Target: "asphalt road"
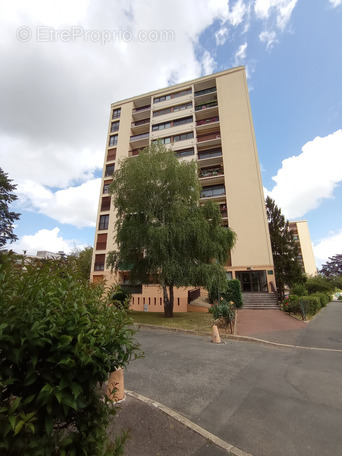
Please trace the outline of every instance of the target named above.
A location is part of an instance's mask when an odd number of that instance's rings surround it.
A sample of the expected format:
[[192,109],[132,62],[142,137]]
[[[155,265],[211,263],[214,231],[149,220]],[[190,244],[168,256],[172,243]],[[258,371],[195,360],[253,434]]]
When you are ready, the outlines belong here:
[[270,347],[252,343],[227,340],[223,346],[210,343],[210,338],[163,331],[141,330],[137,336],[146,357],[132,362],[125,373],[125,388],[134,391],[157,401],[176,411],[227,442],[255,456],[325,456],[342,454],[342,303],[331,303],[308,327],[301,335],[300,345],[318,347],[322,349]]

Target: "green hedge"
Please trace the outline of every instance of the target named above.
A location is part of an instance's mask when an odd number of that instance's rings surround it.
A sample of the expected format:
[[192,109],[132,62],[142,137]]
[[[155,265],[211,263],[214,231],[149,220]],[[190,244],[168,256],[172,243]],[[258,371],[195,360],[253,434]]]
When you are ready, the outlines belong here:
[[0,454],[11,456],[26,455],[34,456],[77,455],[101,456],[122,454],[122,442],[118,440],[116,445],[108,441],[106,427],[115,409],[103,399],[102,384],[107,381],[109,373],[126,364],[138,354],[138,347],[133,338],[134,332],[127,326],[131,323],[126,311],[112,306],[102,286],[90,285],[76,275],[69,265],[54,261],[31,264],[18,264],[3,254],[0,259]]
[[325,307],[330,301],[330,295],[327,294],[323,292],[316,292],[314,293],[309,295],[309,297],[318,297],[320,300],[321,307]]
[[282,304],[282,308],[285,312],[292,313],[302,314],[304,318],[303,312],[303,308],[305,313],[306,314],[315,315],[321,308],[321,302],[319,297],[311,295],[309,296],[303,296],[299,297],[294,295],[290,295],[290,297],[284,300]]
[[228,281],[227,288],[226,292],[223,295],[224,299],[229,302],[233,301],[236,307],[237,308],[241,308],[243,305],[243,299],[242,295],[241,284],[239,280],[237,279],[233,279]]

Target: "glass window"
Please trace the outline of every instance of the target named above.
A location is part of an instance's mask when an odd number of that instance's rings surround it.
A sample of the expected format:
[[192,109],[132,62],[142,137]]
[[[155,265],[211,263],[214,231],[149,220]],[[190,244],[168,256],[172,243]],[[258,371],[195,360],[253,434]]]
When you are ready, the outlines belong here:
[[178,151],[176,151],[176,155],[178,158],[183,157],[190,156],[194,155],[194,149],[192,148],[188,148],[190,149],[185,149]]
[[113,112],[112,117],[113,119],[120,118],[121,112],[121,108],[117,108],[119,109],[114,109]]
[[109,191],[109,185],[111,184],[104,184],[103,189],[103,193],[107,194]]
[[104,230],[108,229],[109,219],[109,214],[107,215],[101,215],[99,221],[99,230]]
[[187,117],[177,120],[174,121],[173,124],[174,127],[189,123],[191,123],[193,121],[193,117],[192,116],[188,116],[190,117]]
[[116,122],[112,122],[111,127],[111,133],[117,132],[119,129],[119,127],[120,121],[114,121]]
[[153,117],[154,117],[167,114],[172,112],[171,109],[172,108],[166,108],[161,110],[155,111],[153,113]]
[[174,142],[183,141],[183,140],[192,139],[194,136],[193,132],[188,132],[190,133],[186,133],[179,135],[175,135],[173,138]]
[[109,165],[107,165],[105,171],[105,177],[112,176],[114,172],[115,168],[115,165],[113,164]]
[[171,122],[167,122],[163,123],[155,125],[152,126],[152,131],[158,131],[163,129],[170,128],[171,126]]
[[117,144],[118,139],[118,135],[112,135],[111,137],[110,135],[109,142],[109,147],[116,146]]

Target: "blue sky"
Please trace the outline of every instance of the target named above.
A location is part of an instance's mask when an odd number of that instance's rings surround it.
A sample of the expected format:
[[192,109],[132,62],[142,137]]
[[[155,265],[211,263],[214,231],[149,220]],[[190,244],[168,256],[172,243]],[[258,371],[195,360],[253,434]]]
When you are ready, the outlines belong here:
[[22,214],[14,231],[20,239],[12,248],[35,254],[37,250],[64,251],[93,244],[95,224],[110,105],[112,102],[239,65],[246,67],[252,112],[265,193],[271,195],[288,219],[307,219],[318,267],[332,255],[342,252],[342,0],[210,0],[175,0],[169,3],[158,0],[105,0],[99,3],[94,0],[54,1],[49,0],[13,1],[0,0],[0,55],[2,66],[0,77],[0,166],[18,186],[18,203],[14,208]]

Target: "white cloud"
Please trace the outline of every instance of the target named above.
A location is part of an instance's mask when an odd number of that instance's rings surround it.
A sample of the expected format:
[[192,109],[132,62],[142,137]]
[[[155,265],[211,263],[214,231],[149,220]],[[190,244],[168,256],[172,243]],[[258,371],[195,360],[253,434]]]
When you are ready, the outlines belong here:
[[[215,21],[225,22],[229,16],[228,2],[224,0],[176,0],[168,3],[152,0],[144,2],[103,0],[101,4],[92,0],[59,1],[31,0],[13,0],[9,2],[0,2],[0,56],[1,60],[0,85],[4,87],[0,107],[0,161],[3,168],[20,188],[27,190],[25,201],[30,209],[43,213],[57,220],[82,226],[93,224],[95,219],[98,191],[89,196],[88,202],[81,199],[81,193],[90,191],[91,183],[85,188],[76,186],[94,179],[94,173],[102,167],[110,103],[133,95],[194,78],[214,71],[216,64],[213,57],[205,50],[201,59],[196,54],[199,36]],[[238,23],[242,2],[238,1],[232,11],[231,21]],[[32,35],[26,42],[21,29]],[[101,38],[108,38],[110,32],[110,41],[101,43]],[[63,31],[68,39],[61,39]],[[74,35],[78,31],[84,33],[80,36]]]
[[245,4],[243,0],[238,0],[234,5],[228,16],[228,19],[231,24],[236,27],[242,23],[244,19],[245,15],[248,10],[248,6]]
[[330,4],[334,7],[336,7],[340,5],[342,5],[342,0],[329,0]]
[[25,235],[16,242],[7,247],[20,254],[25,250],[27,255],[36,255],[38,250],[46,250],[55,253],[59,251],[63,251],[68,254],[76,247],[81,249],[86,246],[78,244],[75,240],[67,240],[63,239],[60,235],[60,229],[56,226],[53,230],[42,229],[33,235]]
[[236,52],[234,56],[234,66],[238,66],[243,64],[243,63],[246,58],[247,42],[243,43],[245,44],[240,45]]
[[221,27],[215,34],[216,45],[219,46],[223,45],[226,41],[228,37],[228,28],[226,27]]
[[91,227],[95,226],[101,179],[92,179],[76,187],[71,187],[53,192],[43,186],[30,181],[24,183],[19,185],[17,193],[19,198],[18,201],[19,206],[27,210],[33,210],[45,215],[61,223],[67,223],[79,227]]
[[214,59],[211,54],[207,51],[205,51],[202,58],[202,62],[203,71],[205,75],[211,74],[214,72],[216,67],[216,63]]
[[317,137],[312,141],[307,142],[302,148],[302,153],[284,160],[281,168],[273,179],[276,183],[275,187],[269,192],[270,195],[281,209],[285,216],[289,219],[301,217],[311,210],[317,208],[321,203],[323,199],[332,198],[334,190],[339,183],[342,182],[342,130],[339,130],[323,138]]
[[275,32],[273,31],[267,32],[269,31],[264,31],[260,33],[259,36],[260,41],[266,43],[266,49],[267,51],[272,49],[274,44],[278,42],[277,37]]
[[280,30],[284,30],[290,19],[292,12],[295,7],[298,0],[256,0],[254,6],[254,10],[257,18],[264,20],[268,20],[271,18],[275,18],[276,24]]
[[315,244],[313,246],[314,253],[317,266],[320,269],[322,265],[327,262],[328,258],[333,256],[333,255],[342,253],[342,229],[338,230],[340,231],[334,232],[329,234],[329,236],[321,240]]

